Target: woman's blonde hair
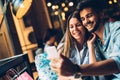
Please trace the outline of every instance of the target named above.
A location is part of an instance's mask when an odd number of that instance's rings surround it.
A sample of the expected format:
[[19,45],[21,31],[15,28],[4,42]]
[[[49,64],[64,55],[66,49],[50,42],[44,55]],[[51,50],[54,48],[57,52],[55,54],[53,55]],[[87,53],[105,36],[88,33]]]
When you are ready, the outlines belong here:
[[74,45],[74,40],[69,30],[69,22],[71,18],[77,18],[80,22],[80,17],[78,11],[75,11],[68,17],[67,22],[67,26],[65,34],[65,38],[64,47],[64,55],[68,57],[69,57],[70,48],[72,47],[69,47]]

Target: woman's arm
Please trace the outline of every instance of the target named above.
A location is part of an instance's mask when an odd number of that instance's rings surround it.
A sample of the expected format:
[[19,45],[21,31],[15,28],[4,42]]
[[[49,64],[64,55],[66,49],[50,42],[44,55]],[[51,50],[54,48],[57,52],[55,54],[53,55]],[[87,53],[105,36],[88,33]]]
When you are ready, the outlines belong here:
[[97,61],[96,58],[94,45],[95,40],[96,36],[93,32],[90,37],[87,41],[88,48],[89,52],[89,63],[93,63]]

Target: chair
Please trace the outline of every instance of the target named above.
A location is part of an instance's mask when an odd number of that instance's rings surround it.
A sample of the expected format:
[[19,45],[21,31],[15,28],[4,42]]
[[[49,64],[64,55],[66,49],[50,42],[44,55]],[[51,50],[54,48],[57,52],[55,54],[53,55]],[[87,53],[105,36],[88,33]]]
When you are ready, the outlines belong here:
[[32,72],[30,64],[28,57],[28,54],[22,54],[18,55],[11,57],[0,60],[0,80],[6,80],[4,78],[6,74],[6,72],[10,69],[14,69],[18,72],[22,72],[21,73],[25,71],[33,78]]

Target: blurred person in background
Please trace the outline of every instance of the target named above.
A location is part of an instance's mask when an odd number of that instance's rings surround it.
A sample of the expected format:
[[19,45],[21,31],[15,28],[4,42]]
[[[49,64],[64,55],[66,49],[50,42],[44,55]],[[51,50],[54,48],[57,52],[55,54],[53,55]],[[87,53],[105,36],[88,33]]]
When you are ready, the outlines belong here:
[[53,29],[47,29],[46,33],[45,34],[43,42],[44,42],[44,51],[46,51],[46,48],[52,46],[57,46],[56,38],[57,30]]

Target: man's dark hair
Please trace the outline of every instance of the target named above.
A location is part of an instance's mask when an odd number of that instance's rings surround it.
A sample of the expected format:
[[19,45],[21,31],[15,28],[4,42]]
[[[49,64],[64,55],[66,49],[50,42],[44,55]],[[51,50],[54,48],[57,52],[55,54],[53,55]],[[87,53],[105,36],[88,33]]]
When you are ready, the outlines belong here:
[[105,8],[103,7],[107,5],[106,4],[104,1],[106,0],[83,0],[79,2],[76,8],[79,12],[85,8],[91,7],[90,8],[94,9],[94,11],[98,13],[99,12],[103,10],[101,9]]

